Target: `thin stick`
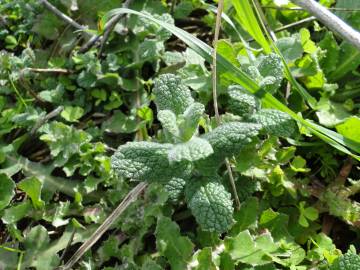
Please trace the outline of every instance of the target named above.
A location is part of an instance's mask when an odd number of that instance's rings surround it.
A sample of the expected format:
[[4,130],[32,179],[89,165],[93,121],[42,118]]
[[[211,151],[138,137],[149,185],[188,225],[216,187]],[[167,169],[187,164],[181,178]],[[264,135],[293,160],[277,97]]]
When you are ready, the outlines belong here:
[[[104,28],[103,34],[96,35],[92,37],[89,41],[80,48],[79,52],[84,53],[91,49],[97,41],[101,40],[101,46],[99,52],[99,56],[101,55],[105,44],[111,32],[115,26],[119,21],[120,20],[126,16],[126,14],[118,14],[111,18],[106,24]],[[128,8],[133,0],[126,0],[123,5],[123,8]]]
[[62,262],[64,258],[72,243],[76,232],[76,228],[74,227],[69,240],[63,252],[62,253],[61,257],[60,257],[59,261]]
[[235,200],[235,204],[238,211],[239,210],[241,205],[237,192],[236,188],[235,181],[232,171],[230,163],[227,157],[225,160],[226,167],[229,175],[229,178],[232,190],[234,195]]
[[[40,4],[43,4],[46,8],[57,16],[62,20],[68,24],[79,30],[85,30],[88,28],[82,25],[81,25],[65,14],[63,13],[58,9],[46,0],[39,0]],[[91,35],[90,33],[86,32],[84,32],[90,35]]]
[[307,18],[306,18],[293,23],[291,23],[287,25],[280,27],[274,30],[275,33],[283,31],[288,29],[294,27],[298,26],[302,24],[316,20],[316,17],[312,16]]
[[272,38],[274,42],[275,40],[276,42],[277,38],[274,32],[271,28],[267,21],[265,14],[264,14],[261,6],[258,0],[253,0],[253,4],[255,7],[256,13],[258,14],[260,23],[262,24],[265,29],[269,33],[271,38]]
[[[224,0],[219,0],[218,4],[216,21],[214,38],[213,43],[213,48],[214,46],[212,57],[213,61],[212,66],[213,98],[213,104],[215,115],[215,117],[217,125],[219,125],[221,120],[220,117],[218,108],[217,97],[217,44],[219,37],[221,22],[222,15],[224,4]],[[225,160],[230,182],[235,200],[236,208],[240,210],[240,201],[237,194],[235,183],[230,163],[228,159],[227,157]]]
[[22,70],[19,72],[31,71],[29,72],[40,73],[52,73],[69,74],[73,72],[72,70],[71,70],[59,68],[54,68],[50,69],[44,68],[26,68]]
[[[304,10],[303,8],[299,7],[287,7],[269,6],[263,6],[261,7],[267,9],[284,10],[295,11],[299,11],[303,12]],[[332,11],[338,11],[349,12],[360,11],[360,9],[354,8],[341,8],[332,7],[328,8],[325,8]]]
[[[273,31],[275,33],[276,33],[292,28],[303,24],[309,22],[316,20],[316,17],[312,16],[307,18],[306,18],[302,20],[289,24],[278,28]],[[255,40],[252,38],[250,39],[248,39],[247,42],[251,42]]]
[[335,182],[337,185],[341,186],[345,185],[345,183],[349,175],[350,174],[353,167],[353,162],[351,158],[349,156],[345,162],[342,167],[340,171],[338,176],[336,177]]
[[30,136],[33,136],[39,128],[43,125],[49,120],[52,118],[56,117],[58,115],[62,112],[64,108],[63,106],[60,106],[58,107],[43,117],[38,120],[30,132]]
[[118,206],[107,218],[98,228],[91,236],[88,240],[83,243],[80,247],[63,267],[61,267],[62,270],[66,270],[71,269],[78,260],[83,256],[85,252],[89,250],[101,237],[110,227],[127,208],[140,194],[146,187],[148,183],[141,182],[134,188],[129,192],[123,200]]
[[213,96],[213,105],[215,114],[215,118],[218,125],[220,124],[220,117],[218,109],[217,96],[217,44],[219,37],[220,30],[221,24],[221,18],[224,4],[224,0],[219,0],[218,4],[216,20],[215,32],[214,36],[213,45],[214,48],[212,57],[213,61],[212,66],[212,70]]
[[171,4],[171,8],[170,13],[172,16],[174,13],[175,8],[177,0],[172,0]]
[[360,50],[360,33],[354,29],[330,11],[323,6],[313,0],[292,0],[292,2],[301,7],[313,15],[326,26],[333,31]]

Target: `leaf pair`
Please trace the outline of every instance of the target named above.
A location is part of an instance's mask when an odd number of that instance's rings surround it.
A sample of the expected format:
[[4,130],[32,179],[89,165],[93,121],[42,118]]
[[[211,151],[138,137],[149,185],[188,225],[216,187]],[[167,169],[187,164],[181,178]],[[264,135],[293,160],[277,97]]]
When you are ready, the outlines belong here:
[[172,74],[162,74],[155,80],[153,92],[155,96],[155,101],[158,111],[158,118],[164,129],[168,138],[173,142],[188,141],[197,131],[199,121],[204,112],[205,108],[201,103],[195,102],[188,87],[183,84],[180,77]]

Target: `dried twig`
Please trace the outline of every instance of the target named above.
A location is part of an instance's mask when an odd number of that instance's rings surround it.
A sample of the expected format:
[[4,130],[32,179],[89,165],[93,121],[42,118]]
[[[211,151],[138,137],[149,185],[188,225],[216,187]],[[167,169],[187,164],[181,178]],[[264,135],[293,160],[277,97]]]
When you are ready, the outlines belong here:
[[299,25],[310,22],[316,20],[316,17],[312,16],[307,18],[306,18],[293,23],[288,24],[281,27],[275,29],[274,31],[275,33],[283,31],[293,27],[299,26]]
[[[68,24],[79,30],[87,30],[87,27],[80,24],[75,21],[71,18],[65,14],[63,13],[58,9],[46,0],[40,0],[38,1],[46,7],[46,8],[57,16],[62,20]],[[86,33],[89,35],[93,35],[91,33],[85,32]]]
[[224,0],[220,0],[218,3],[215,31],[213,43],[213,48],[214,46],[212,57],[213,60],[212,65],[212,74],[213,94],[213,105],[215,114],[215,118],[218,125],[220,124],[220,117],[218,108],[217,97],[217,42],[218,42],[221,23],[221,18],[224,4]]
[[[299,26],[306,23],[316,20],[316,17],[312,16],[307,18],[306,18],[293,23],[288,24],[281,27],[277,28],[272,32],[277,33],[294,27]],[[252,38],[251,38],[247,40],[247,42],[251,42],[255,40]]]
[[[113,29],[116,25],[121,19],[126,17],[126,14],[117,14],[117,15],[111,18],[106,25],[105,28],[104,32],[103,37],[101,40],[101,43],[98,55],[99,55],[99,58],[102,55],[105,45]],[[123,8],[128,8],[132,2],[134,0],[126,0],[123,5]]]
[[39,128],[49,120],[52,118],[53,118],[60,114],[63,110],[64,109],[63,106],[62,106],[57,107],[57,108],[46,115],[38,120],[30,132],[30,136],[33,136]]
[[[97,42],[101,39],[101,46],[99,55],[101,55],[105,43],[114,27],[119,21],[120,20],[126,16],[126,14],[118,14],[111,18],[105,25],[103,33],[98,35],[95,35],[86,43],[80,48],[79,52],[84,53],[91,49],[95,44]],[[133,0],[126,0],[123,5],[123,8],[128,8]]]
[[28,71],[36,73],[54,73],[65,74],[69,74],[73,72],[74,71],[66,69],[58,68],[49,68],[51,69],[45,68],[26,68],[20,71],[22,74],[23,72]]
[[[219,125],[221,120],[220,117],[218,108],[217,97],[217,44],[219,37],[221,23],[222,13],[224,5],[224,0],[219,0],[218,4],[216,21],[214,38],[213,43],[213,48],[214,46],[212,57],[213,61],[212,66],[212,71],[213,93],[213,105],[215,113],[215,117],[217,125]],[[226,157],[225,161],[229,177],[230,182],[235,200],[236,208],[240,210],[240,202],[239,198],[237,194],[235,183],[231,167],[229,160]]]
[[338,176],[336,177],[335,182],[336,185],[344,185],[351,171],[353,166],[353,162],[351,158],[348,158],[343,165],[340,171]]
[[301,7],[313,15],[326,26],[330,29],[335,32],[344,39],[353,45],[360,50],[360,33],[354,29],[330,11],[320,4],[312,0],[292,0],[292,2]]
[[59,261],[62,262],[67,252],[71,246],[74,239],[75,234],[76,232],[76,228],[74,227],[69,240],[63,252],[62,253],[61,257],[60,257]]
[[74,265],[83,255],[87,251],[93,246],[110,227],[127,208],[140,194],[146,187],[148,185],[144,182],[140,182],[136,187],[131,190],[119,205],[107,218],[98,228],[87,241],[85,241],[64,266],[59,269],[66,270],[71,269]]
[[[304,10],[304,8],[298,7],[289,7],[271,6],[262,6],[262,8],[269,9],[282,10],[295,11],[299,11],[303,12]],[[356,8],[341,8],[331,7],[329,8],[325,8],[332,11],[334,11],[351,12],[360,11],[360,9]]]
[[260,22],[267,31],[274,42],[275,41],[277,40],[277,38],[274,32],[271,28],[268,22],[267,21],[265,14],[264,14],[261,6],[258,0],[253,0],[253,4],[255,7],[257,13],[259,17]]

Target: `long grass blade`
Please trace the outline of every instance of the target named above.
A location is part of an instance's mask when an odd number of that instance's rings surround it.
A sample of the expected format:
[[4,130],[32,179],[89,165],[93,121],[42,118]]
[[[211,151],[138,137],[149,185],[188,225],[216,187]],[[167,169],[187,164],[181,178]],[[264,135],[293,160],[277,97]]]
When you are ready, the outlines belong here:
[[[360,156],[354,154],[349,149],[357,153],[360,153],[360,144],[349,143],[343,136],[335,132],[315,124],[311,121],[306,120],[283,104],[269,93],[265,93],[262,98],[264,102],[268,104],[273,108],[280,110],[289,114],[294,119],[306,127],[315,135],[337,149],[359,160],[360,160]],[[171,32],[184,42],[206,60],[211,63],[213,50],[210,46],[180,28],[159,20],[148,14],[129,9],[119,8],[111,11],[107,14],[107,18],[120,13],[128,13],[146,18],[158,24]],[[217,56],[218,65],[228,72],[233,81],[241,85],[250,92],[254,94],[260,90],[259,85],[251,79],[248,75],[228,61],[220,55]]]
[[232,4],[236,11],[236,18],[247,32],[259,43],[264,50],[265,53],[270,53],[271,49],[270,44],[267,39],[264,35],[262,30],[257,21],[256,17],[250,4],[248,0],[231,0]]

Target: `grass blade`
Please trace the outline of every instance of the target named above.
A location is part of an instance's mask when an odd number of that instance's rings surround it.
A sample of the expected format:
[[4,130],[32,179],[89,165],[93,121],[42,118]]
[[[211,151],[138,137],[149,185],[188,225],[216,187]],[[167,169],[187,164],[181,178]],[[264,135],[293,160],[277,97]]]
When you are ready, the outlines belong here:
[[[315,124],[312,122],[304,119],[270,94],[269,93],[265,93],[262,100],[273,108],[280,110],[289,114],[294,119],[306,127],[315,135],[333,147],[359,160],[360,160],[360,156],[352,153],[349,149],[357,153],[360,153],[360,148],[358,144],[350,143],[341,135],[333,131]],[[128,13],[146,18],[158,24],[171,32],[184,42],[206,60],[211,63],[213,50],[210,46],[180,28],[159,20],[148,14],[147,14],[129,9],[119,8],[111,11],[107,14],[107,18],[121,13]],[[233,81],[241,85],[250,92],[254,94],[260,90],[259,85],[251,79],[248,75],[228,61],[220,55],[217,55],[218,65],[229,72]]]
[[236,11],[237,16],[236,18],[247,32],[259,43],[264,50],[265,53],[270,53],[271,49],[270,44],[264,35],[258,22],[251,6],[248,0],[244,0],[240,1],[238,0],[231,0],[232,4],[234,7]]

